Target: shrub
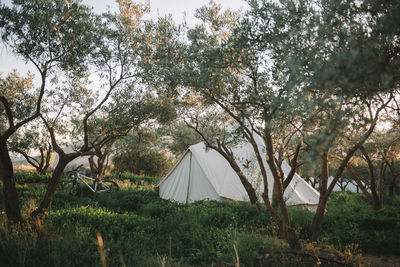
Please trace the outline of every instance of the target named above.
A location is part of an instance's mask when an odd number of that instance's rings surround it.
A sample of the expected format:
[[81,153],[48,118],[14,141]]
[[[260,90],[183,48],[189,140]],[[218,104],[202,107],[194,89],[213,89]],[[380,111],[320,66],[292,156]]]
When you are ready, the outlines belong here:
[[[398,223],[400,220],[400,211],[399,206],[387,206],[380,211],[374,210],[372,206],[367,202],[362,194],[347,192],[334,193],[328,202],[327,211],[322,227],[321,238],[325,239],[343,249],[348,243],[358,243],[364,252],[375,253],[400,254],[400,247],[393,245],[398,243],[398,238],[400,235],[400,228]],[[389,212],[386,210],[392,210]]]
[[29,183],[47,183],[51,178],[51,173],[47,173],[42,175],[37,173],[38,172],[19,171],[18,171],[14,173],[15,181],[20,184]]
[[[157,177],[148,176],[140,175],[136,175],[128,172],[124,172],[120,174],[119,180],[128,180],[132,182],[133,183],[141,185],[148,184],[156,184],[159,180],[159,178]],[[111,176],[107,176],[107,178],[113,178],[112,174]]]
[[139,153],[135,152],[131,152],[125,155],[121,163],[120,155],[113,156],[114,165],[121,164],[122,171],[125,171],[137,174],[137,175],[142,174],[150,176],[160,176],[166,173],[166,172],[171,166],[171,161],[164,153],[151,149],[144,152]]

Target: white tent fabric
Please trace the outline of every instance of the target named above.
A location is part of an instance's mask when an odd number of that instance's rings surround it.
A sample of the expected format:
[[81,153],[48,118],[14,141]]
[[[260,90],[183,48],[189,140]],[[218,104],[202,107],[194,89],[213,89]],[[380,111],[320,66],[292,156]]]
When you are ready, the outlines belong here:
[[[332,190],[336,192],[345,191],[355,192],[358,193],[362,191],[354,180],[348,180],[341,178],[339,178],[339,179]],[[314,177],[310,177],[310,183],[314,183],[316,188],[320,187],[319,186],[319,184]],[[330,186],[333,181],[334,176],[330,176],[328,179],[328,186]],[[368,192],[370,192],[370,190],[368,187],[368,185],[363,182],[361,183],[366,187]],[[341,183],[342,181],[342,185]]]
[[[181,203],[191,203],[202,200],[214,200],[229,199],[241,201],[249,201],[249,198],[238,176],[224,157],[216,151],[212,149],[206,149],[204,143],[199,143],[189,147],[188,149],[166,175],[162,179],[157,186],[159,189],[159,194],[161,198],[175,201]],[[237,145],[233,150],[235,158],[242,170],[249,179],[256,191],[260,200],[262,195],[264,186],[257,162],[252,148],[250,144]],[[284,194],[287,205],[304,205],[309,207],[309,209],[318,204],[319,193],[301,178],[296,173]],[[264,165],[267,171],[269,190],[269,196],[271,199],[273,188],[273,177],[264,158]],[[292,168],[284,161],[281,167],[286,176]],[[261,153],[266,154],[261,143],[257,142]]]

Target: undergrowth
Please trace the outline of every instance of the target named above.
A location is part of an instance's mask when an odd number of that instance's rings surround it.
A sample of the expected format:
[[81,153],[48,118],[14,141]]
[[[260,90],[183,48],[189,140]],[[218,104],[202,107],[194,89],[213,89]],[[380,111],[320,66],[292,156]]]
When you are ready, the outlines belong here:
[[[251,266],[260,265],[263,260],[272,265],[290,265],[295,258],[286,257],[282,252],[288,247],[280,237],[277,228],[264,207],[253,207],[246,203],[210,201],[184,205],[160,199],[153,188],[155,182],[154,178],[132,176],[119,181],[120,191],[109,194],[94,194],[85,189],[81,197],[74,197],[57,191],[53,204],[39,229],[35,228],[14,229],[7,226],[3,200],[0,204],[0,266],[41,266],[45,265],[82,266],[100,266],[99,244],[96,236],[98,232],[104,242],[104,255],[109,266],[185,266],[190,265],[203,266],[232,264],[239,259],[241,266]],[[328,246],[338,248],[350,255],[361,252],[400,254],[398,239],[400,231],[400,201],[398,197],[386,202],[383,210],[375,211],[360,194],[342,192],[333,194],[328,203],[327,211],[322,229],[320,242]],[[38,205],[45,191],[44,185],[25,183],[17,187],[25,217]],[[313,214],[308,211],[295,208],[289,209],[292,224],[303,240],[309,239]],[[319,247],[307,245],[309,251],[318,251]]]

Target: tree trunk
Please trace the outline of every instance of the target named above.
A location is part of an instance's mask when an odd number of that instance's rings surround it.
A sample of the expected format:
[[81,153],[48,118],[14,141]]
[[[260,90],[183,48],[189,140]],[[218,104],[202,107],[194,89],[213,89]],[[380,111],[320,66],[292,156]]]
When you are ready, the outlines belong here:
[[122,152],[118,161],[116,168],[116,177],[114,178],[118,179],[120,178],[120,174],[122,169],[122,165],[125,157],[125,152]]
[[96,177],[97,179],[97,175],[99,170],[98,171],[98,166],[96,164],[94,160],[94,155],[93,155],[88,158],[88,159],[91,172],[91,177],[95,179]]
[[32,212],[31,216],[39,220],[41,220],[50,207],[54,198],[55,193],[61,177],[64,170],[67,164],[79,156],[76,155],[72,156],[60,155],[59,153],[59,160],[52,174],[52,176],[47,186],[46,192],[40,205],[37,209]]
[[37,170],[37,173],[42,174],[42,171],[44,167],[45,159],[44,152],[42,147],[39,148],[40,154],[40,159]]
[[372,196],[374,200],[374,203],[376,203],[375,208],[378,209],[380,208],[380,202],[377,190],[376,181],[375,169],[374,167],[371,159],[362,145],[360,148],[360,149],[364,156],[367,162],[370,176],[370,188]]
[[109,160],[110,154],[107,154],[106,159],[105,157],[105,162],[103,162],[103,168],[101,176],[103,178],[105,175],[105,173],[107,169],[109,164]]
[[255,204],[258,202],[258,198],[255,190],[247,178],[243,173],[238,165],[237,165],[235,160],[233,159],[229,159],[228,161],[232,167],[238,175],[240,180],[246,191],[249,197],[251,204]]
[[318,238],[323,220],[325,213],[327,201],[329,196],[333,190],[335,184],[341,176],[345,168],[350,160],[354,154],[362,145],[373,131],[375,124],[373,124],[368,131],[360,141],[349,150],[346,156],[342,161],[334,176],[332,181],[330,185],[327,185],[329,174],[328,161],[329,151],[324,151],[322,158],[322,176],[320,196],[319,202],[316,213],[313,220],[312,227],[311,241],[316,242]]
[[[301,250],[302,246],[300,242],[299,238],[296,232],[291,228],[290,223],[289,217],[286,204],[284,200],[283,191],[284,193],[283,184],[283,173],[279,169],[278,165],[276,164],[271,133],[268,128],[265,128],[265,132],[264,141],[265,142],[267,159],[266,158],[267,163],[270,168],[272,175],[274,179],[274,187],[276,183],[277,202],[281,215],[282,226],[281,229],[282,234],[289,245],[292,249],[297,250]],[[252,147],[256,146],[254,143]]]
[[328,188],[329,168],[328,162],[329,154],[329,149],[327,149],[322,153],[321,174],[321,179],[319,188],[320,190],[320,196],[319,201],[316,212],[314,216],[311,228],[311,241],[316,242],[318,238],[321,228],[326,209],[326,206],[329,194],[327,188]]
[[106,150],[100,155],[98,155],[97,163],[98,173],[98,177],[99,179],[103,179],[105,172],[105,166],[106,168],[105,162],[108,155],[108,151]]
[[384,183],[383,184],[384,177],[384,173],[385,175],[387,165],[386,164],[383,160],[380,167],[379,184],[379,209],[383,208],[383,201]]
[[301,244],[298,236],[294,229],[290,227],[289,222],[287,222],[283,221],[281,217],[279,215],[276,210],[272,205],[268,196],[268,192],[266,190],[262,195],[262,197],[265,205],[269,211],[273,219],[278,226],[280,231],[284,238],[288,243],[290,247],[291,248],[295,250],[299,250],[303,249]]
[[293,178],[296,173],[296,170],[298,166],[298,158],[300,151],[302,143],[303,142],[299,142],[296,148],[295,154],[290,162],[291,171],[289,173],[286,178],[283,182],[283,190],[285,191],[288,186],[291,182]]
[[221,154],[228,162],[233,169],[237,174],[249,197],[251,204],[255,204],[258,202],[258,198],[255,190],[252,185],[248,180],[248,179],[239,166],[234,157],[227,147],[218,140],[217,141],[217,146],[215,146],[209,145],[209,147],[215,150]]
[[45,174],[47,170],[50,166],[51,154],[51,147],[48,147],[46,154],[45,161],[45,163],[42,169],[40,174]]
[[398,174],[395,168],[394,160],[392,159],[391,161],[386,164],[389,166],[390,171],[392,174],[392,178],[391,182],[389,186],[389,195],[392,196],[393,196],[394,192],[398,192],[398,189],[397,182],[396,182]]
[[133,163],[132,163],[134,167],[134,169],[135,171],[133,172],[139,175],[141,175],[142,174],[140,168],[139,169],[140,165],[139,157],[138,153],[135,153],[133,156]]
[[278,207],[278,193],[279,187],[278,189],[277,183],[274,182],[273,184],[272,199],[272,203],[273,207]]
[[7,217],[9,222],[13,224],[23,224],[23,220],[21,214],[19,206],[19,201],[15,183],[12,162],[8,150],[6,143],[0,145],[0,177],[3,182],[3,187],[5,208]]
[[320,195],[320,197],[316,212],[314,216],[311,228],[311,240],[312,242],[316,242],[319,236],[319,235],[324,217],[326,209],[327,199],[328,201],[328,197],[325,193],[325,195]]
[[237,174],[249,197],[251,204],[255,204],[258,202],[258,198],[255,190],[237,163],[233,156],[233,155],[228,153],[228,149],[223,145],[219,143],[218,147],[213,147],[213,149],[219,152],[228,162],[233,169]]

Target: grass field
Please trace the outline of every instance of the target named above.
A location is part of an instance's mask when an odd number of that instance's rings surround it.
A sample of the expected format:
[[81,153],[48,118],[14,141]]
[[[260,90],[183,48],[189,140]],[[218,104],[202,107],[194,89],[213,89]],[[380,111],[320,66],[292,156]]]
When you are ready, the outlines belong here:
[[[123,180],[119,181],[120,191],[111,193],[95,194],[85,190],[81,197],[73,197],[62,192],[57,192],[54,202],[40,229],[11,229],[6,223],[3,200],[0,204],[0,266],[102,266],[102,258],[108,266],[218,266],[231,265],[240,260],[241,266],[272,265],[308,265],[301,255],[294,255],[289,252],[287,246],[280,236],[267,211],[262,207],[258,209],[245,203],[229,202],[201,202],[189,205],[183,205],[160,199],[153,189],[156,178],[125,175]],[[400,234],[400,201],[398,197],[387,202],[382,210],[376,211],[368,205],[361,194],[342,192],[333,194],[329,202],[319,244],[306,244],[306,251],[322,256],[322,252],[339,253],[341,258],[347,257],[349,263],[357,264],[358,260],[357,255],[361,253],[377,254],[390,256],[400,254],[399,238]],[[37,176],[34,184],[27,177],[18,186],[21,202],[21,207],[25,217],[38,205],[45,191],[45,185]],[[293,225],[305,241],[308,237],[313,214],[304,210],[290,209],[290,214]]]

